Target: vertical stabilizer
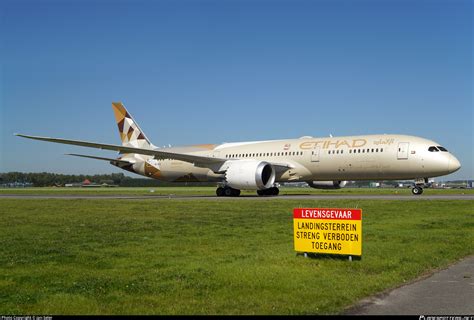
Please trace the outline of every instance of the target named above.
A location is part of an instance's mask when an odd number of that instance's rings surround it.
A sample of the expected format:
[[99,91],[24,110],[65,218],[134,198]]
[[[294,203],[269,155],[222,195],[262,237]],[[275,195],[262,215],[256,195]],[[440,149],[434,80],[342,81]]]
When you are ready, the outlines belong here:
[[127,111],[124,106],[121,102],[113,102],[112,105],[118,127],[121,140],[123,146],[136,147],[138,148],[153,149],[153,146],[140,128],[137,123],[133,118]]

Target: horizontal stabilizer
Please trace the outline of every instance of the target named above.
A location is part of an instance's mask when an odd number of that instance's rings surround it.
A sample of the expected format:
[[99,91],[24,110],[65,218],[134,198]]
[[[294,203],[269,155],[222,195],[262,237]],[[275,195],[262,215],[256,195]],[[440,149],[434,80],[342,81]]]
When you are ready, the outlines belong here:
[[132,162],[124,160],[118,159],[109,158],[93,156],[88,155],[74,154],[65,154],[68,155],[75,156],[79,157],[95,159],[99,160],[110,161],[119,163],[128,164],[132,163]]

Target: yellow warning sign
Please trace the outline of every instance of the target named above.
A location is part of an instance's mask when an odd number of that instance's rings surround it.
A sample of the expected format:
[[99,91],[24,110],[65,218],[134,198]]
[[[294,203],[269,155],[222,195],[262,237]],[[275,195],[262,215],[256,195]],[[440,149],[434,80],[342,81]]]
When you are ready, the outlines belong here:
[[294,216],[294,239],[295,251],[300,252],[310,252],[330,254],[353,255],[361,256],[362,250],[362,209],[333,208],[295,208],[293,212]]

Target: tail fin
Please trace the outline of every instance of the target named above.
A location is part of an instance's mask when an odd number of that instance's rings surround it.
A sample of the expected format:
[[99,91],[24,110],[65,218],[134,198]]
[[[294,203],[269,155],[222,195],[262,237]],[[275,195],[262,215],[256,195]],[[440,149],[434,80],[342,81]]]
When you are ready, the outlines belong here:
[[153,145],[148,139],[140,128],[137,123],[133,118],[127,111],[121,102],[113,102],[112,106],[115,116],[123,146],[136,147],[138,148],[153,149]]

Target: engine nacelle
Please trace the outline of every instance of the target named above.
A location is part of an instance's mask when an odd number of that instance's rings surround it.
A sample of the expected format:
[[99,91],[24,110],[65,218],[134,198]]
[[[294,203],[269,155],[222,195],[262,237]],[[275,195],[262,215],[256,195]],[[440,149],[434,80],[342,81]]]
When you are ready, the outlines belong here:
[[347,181],[307,181],[308,185],[313,188],[320,189],[340,189],[344,187],[346,185]]
[[236,189],[242,189],[261,190],[271,188],[275,181],[275,169],[271,164],[264,161],[252,160],[238,160],[226,162],[227,167],[228,166],[225,174],[227,185]]

